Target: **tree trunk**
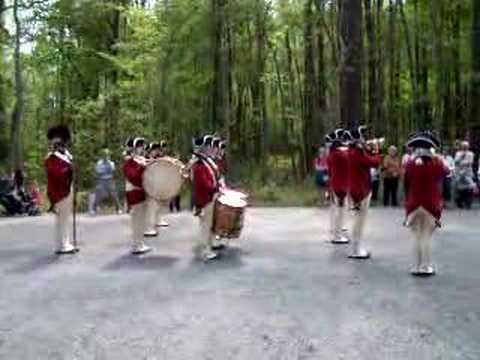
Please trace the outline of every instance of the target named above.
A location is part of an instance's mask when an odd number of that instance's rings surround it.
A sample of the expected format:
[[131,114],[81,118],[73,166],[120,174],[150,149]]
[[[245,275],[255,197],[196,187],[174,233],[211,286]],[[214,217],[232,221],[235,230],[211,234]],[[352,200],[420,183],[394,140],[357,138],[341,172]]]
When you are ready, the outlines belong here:
[[19,13],[19,0],[14,0],[13,7],[13,15],[15,27],[15,39],[14,60],[15,92],[15,103],[12,115],[10,138],[11,145],[10,152],[10,163],[12,170],[23,169],[23,156],[21,134],[22,124],[24,112],[24,93],[21,58],[21,39],[22,31]]
[[346,127],[352,127],[357,125],[363,121],[362,116],[362,71],[363,57],[362,34],[362,7],[361,0],[339,0],[340,7],[339,11],[340,13],[341,41],[342,57],[340,73],[340,113],[342,125]]
[[[386,136],[388,129],[388,124],[385,118],[385,73],[384,50],[385,43],[384,40],[384,29],[383,22],[384,0],[377,0],[376,29],[377,27],[376,42],[377,42],[376,47],[377,51],[376,60],[376,69],[377,73],[376,88],[375,120],[376,118],[375,130],[377,131],[377,135]],[[389,119],[389,121],[393,121],[395,119]]]
[[[6,134],[7,132],[7,117],[6,110],[5,95],[4,60],[5,55],[4,52],[4,46],[6,38],[6,31],[4,22],[3,11],[0,10],[0,162],[6,159],[8,155],[8,150]],[[5,0],[0,0],[0,9],[3,9],[5,5]]]
[[313,140],[315,135],[318,131],[318,125],[320,121],[319,117],[320,113],[320,104],[318,100],[317,75],[315,69],[316,55],[315,48],[316,50],[315,41],[316,41],[315,30],[316,23],[313,11],[313,0],[306,0],[304,7],[304,19],[305,23],[304,36],[304,44],[305,48],[304,55],[304,66],[305,70],[304,83],[304,101],[303,134],[303,176],[311,170],[313,158],[313,151],[314,145]]
[[377,70],[376,68],[377,64],[376,54],[377,56],[375,29],[375,24],[372,7],[372,0],[364,0],[365,18],[365,26],[367,38],[367,45],[368,71],[367,69],[368,77],[368,87],[367,94],[368,104],[366,114],[366,121],[375,129],[377,124],[376,117],[376,105],[377,101],[376,97],[377,93]]
[[254,120],[256,121],[259,130],[258,133],[257,156],[256,158],[259,163],[266,164],[265,158],[266,154],[266,143],[268,136],[266,97],[265,77],[266,49],[266,5],[264,0],[256,0],[255,31],[255,43],[256,53],[254,79],[252,85],[252,96]]
[[475,128],[480,127],[480,0],[473,0],[473,13],[472,36],[472,72],[471,95],[471,114],[469,128]]
[[[116,66],[113,66],[107,76],[108,92],[109,92],[106,105],[107,117],[108,121],[107,126],[106,136],[104,140],[104,146],[109,147],[120,143],[119,133],[117,130],[119,126],[120,108],[120,98],[118,92],[118,88],[119,72]],[[117,48],[118,44],[121,40],[121,29],[122,25],[121,18],[121,10],[117,7],[115,7],[111,15],[111,32],[112,36],[110,40],[109,51],[113,56],[117,56],[118,52]],[[125,0],[115,0],[115,4],[118,6],[125,5]]]
[[214,69],[213,92],[213,125],[216,129],[229,127],[230,111],[229,76],[229,55],[227,45],[227,12],[228,0],[212,0],[214,27],[213,35],[214,43]]
[[389,9],[388,32],[388,63],[389,61],[388,70],[389,83],[388,100],[388,123],[393,125],[387,129],[388,133],[391,134],[392,138],[397,138],[398,134],[398,129],[400,121],[399,117],[399,113],[397,109],[399,100],[396,96],[396,90],[400,75],[396,65],[397,63],[396,59],[397,51],[396,42],[397,44],[397,5],[395,0],[389,0]]
[[452,66],[454,86],[454,94],[452,104],[453,111],[452,116],[456,119],[449,129],[449,133],[450,141],[457,137],[458,128],[463,132],[466,130],[465,121],[466,118],[463,112],[462,101],[462,82],[460,58],[461,54],[460,50],[461,38],[460,20],[461,14],[460,10],[461,6],[460,0],[456,0],[454,4],[452,37],[453,43],[453,55]]
[[413,97],[410,115],[411,120],[412,118],[412,123],[411,127],[416,128],[418,124],[417,117],[417,105],[416,105],[419,100],[418,83],[417,83],[414,58],[414,52],[412,49],[412,43],[407,19],[404,7],[403,0],[397,0],[397,5],[399,6],[401,19],[404,30],[405,40],[407,51],[407,55],[409,67],[410,80],[412,91],[412,97]]

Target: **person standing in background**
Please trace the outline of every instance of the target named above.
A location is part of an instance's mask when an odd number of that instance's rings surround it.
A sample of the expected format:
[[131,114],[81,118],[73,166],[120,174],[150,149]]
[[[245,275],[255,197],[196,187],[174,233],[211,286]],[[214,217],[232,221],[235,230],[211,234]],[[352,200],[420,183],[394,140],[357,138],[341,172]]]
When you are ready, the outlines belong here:
[[[405,174],[406,167],[409,161],[413,156],[413,150],[407,146],[405,146],[405,152],[403,156],[402,157],[402,174]],[[404,178],[403,184],[405,197],[405,199],[408,193],[408,183],[407,179]]]
[[380,186],[380,172],[378,168],[371,168],[372,189],[372,201],[376,203],[378,202],[378,197]]
[[455,162],[453,157],[450,153],[450,150],[447,148],[445,148],[442,155],[442,159],[445,165],[449,170],[448,175],[444,178],[443,183],[443,192],[444,206],[447,207],[452,200],[452,194],[455,172]]
[[97,212],[97,209],[104,199],[110,196],[114,200],[117,214],[122,214],[122,207],[119,198],[114,176],[115,168],[116,170],[115,163],[111,159],[109,148],[103,150],[102,158],[98,160],[95,166],[96,181],[95,196],[92,209],[90,209],[90,213],[94,216]]
[[384,188],[384,206],[398,206],[398,193],[399,181],[402,173],[401,160],[398,154],[398,149],[394,146],[389,146],[388,153],[383,160],[382,168],[383,172]]
[[459,208],[463,208],[470,209],[472,205],[475,184],[474,181],[473,165],[474,161],[474,153],[470,149],[470,144],[466,141],[461,142],[460,147],[455,156],[455,167],[456,201]]
[[329,181],[328,160],[328,153],[325,147],[321,146],[318,150],[318,154],[314,161],[315,175],[315,183],[320,193],[320,200],[322,205],[325,204],[328,198],[328,189],[327,191]]

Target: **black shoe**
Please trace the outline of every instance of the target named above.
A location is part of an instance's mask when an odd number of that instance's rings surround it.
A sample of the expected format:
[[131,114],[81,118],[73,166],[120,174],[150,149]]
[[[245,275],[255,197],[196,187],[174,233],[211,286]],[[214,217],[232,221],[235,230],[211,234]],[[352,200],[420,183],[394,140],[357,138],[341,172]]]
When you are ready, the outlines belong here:
[[58,250],[54,253],[57,255],[64,255],[75,254],[79,252],[80,250],[78,248],[74,248],[74,249],[66,251],[62,250]]

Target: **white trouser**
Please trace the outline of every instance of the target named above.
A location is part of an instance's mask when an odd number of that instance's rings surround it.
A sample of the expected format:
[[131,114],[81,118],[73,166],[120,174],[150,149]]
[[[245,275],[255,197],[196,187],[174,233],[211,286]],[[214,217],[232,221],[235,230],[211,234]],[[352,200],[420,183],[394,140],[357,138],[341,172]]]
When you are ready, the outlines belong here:
[[68,196],[55,204],[54,209],[56,215],[55,218],[56,222],[55,227],[56,234],[55,235],[57,251],[70,251],[74,249],[74,246],[72,241],[73,223],[72,215],[73,207],[73,195],[71,191]]
[[363,240],[363,236],[371,197],[370,193],[366,198],[359,203],[355,203],[351,198],[350,203],[358,208],[354,208],[353,213],[352,240],[352,249],[354,253],[361,249],[361,245]]
[[202,209],[202,213],[199,217],[200,225],[200,239],[201,245],[205,247],[210,248],[213,244],[215,237],[212,230],[214,219],[214,212],[215,200],[213,200]]
[[156,225],[160,225],[164,219],[164,216],[169,213],[169,202],[158,202],[156,217]]
[[131,227],[133,244],[132,245],[134,251],[140,249],[144,246],[144,234],[145,224],[146,206],[146,202],[144,201],[131,207],[130,211],[131,221]]
[[415,266],[430,266],[431,264],[432,240],[433,234],[437,226],[435,218],[427,211],[423,208],[418,208],[408,216],[408,224],[411,228],[414,234],[415,240],[414,250]]
[[338,239],[342,236],[345,217],[345,211],[347,204],[346,198],[342,201],[338,196],[332,193],[332,201],[330,210],[331,220],[330,230],[331,234],[333,240]]
[[167,205],[164,203],[152,198],[147,198],[146,203],[146,209],[145,232],[156,232],[156,225],[161,223],[162,218],[167,212]]

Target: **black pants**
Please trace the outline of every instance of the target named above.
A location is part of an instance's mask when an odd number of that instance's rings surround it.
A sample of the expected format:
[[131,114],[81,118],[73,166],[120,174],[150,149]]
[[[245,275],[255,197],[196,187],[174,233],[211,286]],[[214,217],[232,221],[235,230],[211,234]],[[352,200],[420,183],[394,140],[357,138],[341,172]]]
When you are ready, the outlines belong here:
[[380,180],[373,180],[372,183],[372,200],[373,202],[377,202],[378,200],[378,196],[380,185]]
[[399,179],[398,177],[396,178],[385,178],[384,181],[384,205],[387,206],[391,205],[394,206],[398,206],[398,193]]
[[445,177],[443,183],[443,197],[444,201],[449,202],[452,200],[452,178],[450,177]]
[[174,211],[180,212],[181,210],[180,201],[181,203],[181,198],[182,197],[178,196],[174,198],[173,198],[170,203],[169,206],[170,208],[170,212],[176,212]]
[[467,209],[471,209],[473,200],[473,190],[467,189],[456,190],[456,202],[458,207],[462,209],[464,208]]

